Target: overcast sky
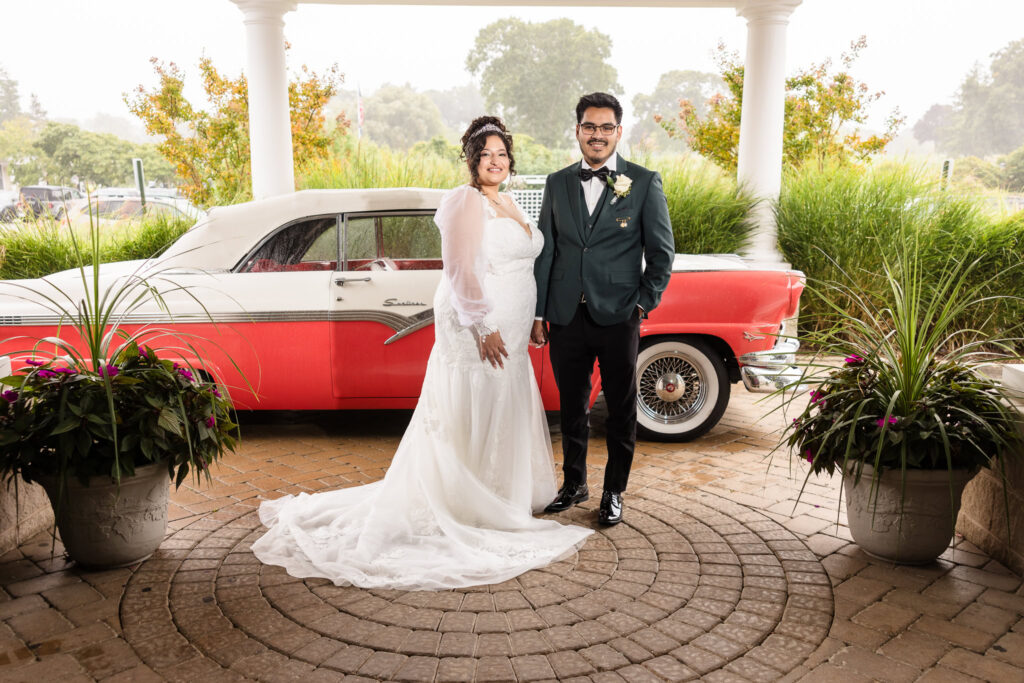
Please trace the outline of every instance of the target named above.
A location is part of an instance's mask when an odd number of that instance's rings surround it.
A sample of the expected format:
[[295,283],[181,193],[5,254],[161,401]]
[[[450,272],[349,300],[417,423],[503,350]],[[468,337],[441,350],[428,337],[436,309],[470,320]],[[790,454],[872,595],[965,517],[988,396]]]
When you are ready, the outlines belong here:
[[[715,70],[710,54],[720,40],[744,54],[746,22],[727,9],[659,9],[414,7],[302,5],[285,16],[285,36],[292,46],[289,69],[305,64],[319,71],[337,62],[346,76],[346,87],[360,86],[365,96],[384,83],[409,83],[418,90],[449,87],[470,82],[464,61],[480,28],[509,15],[536,22],[564,16],[612,36],[612,60],[626,93],[627,122],[631,118],[628,103],[635,93],[651,91],[662,73],[675,69]],[[198,92],[196,63],[204,51],[223,72],[234,74],[244,68],[244,30],[241,11],[229,0],[0,0],[0,63],[18,83],[23,97],[35,92],[51,117],[83,120],[100,113],[129,117],[121,95],[139,84],[154,85],[150,56],[180,64],[192,78],[191,94]],[[861,33],[868,37],[868,48],[854,68],[855,76],[887,94],[872,110],[872,124],[881,125],[890,109],[899,105],[911,125],[935,102],[949,103],[962,79],[974,63],[988,64],[991,53],[1024,36],[1024,2],[1015,0],[806,0],[794,11],[788,31],[788,71],[831,56],[835,60]]]

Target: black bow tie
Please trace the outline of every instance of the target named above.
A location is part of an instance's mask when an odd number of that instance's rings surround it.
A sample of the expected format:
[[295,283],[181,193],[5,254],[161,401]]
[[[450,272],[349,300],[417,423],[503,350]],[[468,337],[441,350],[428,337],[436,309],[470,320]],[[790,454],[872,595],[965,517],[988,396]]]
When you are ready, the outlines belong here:
[[584,182],[591,180],[594,176],[601,178],[602,181],[606,181],[611,172],[606,166],[603,166],[596,170],[592,170],[589,168],[581,168],[578,174],[581,180]]

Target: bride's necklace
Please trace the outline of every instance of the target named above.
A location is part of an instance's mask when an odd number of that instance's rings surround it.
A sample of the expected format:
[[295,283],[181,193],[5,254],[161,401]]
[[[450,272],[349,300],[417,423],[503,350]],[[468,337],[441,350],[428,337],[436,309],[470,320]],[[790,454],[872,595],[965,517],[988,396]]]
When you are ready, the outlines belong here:
[[490,202],[496,206],[501,207],[503,206],[500,195],[496,198],[491,197],[485,193],[483,193],[485,197],[487,197]]

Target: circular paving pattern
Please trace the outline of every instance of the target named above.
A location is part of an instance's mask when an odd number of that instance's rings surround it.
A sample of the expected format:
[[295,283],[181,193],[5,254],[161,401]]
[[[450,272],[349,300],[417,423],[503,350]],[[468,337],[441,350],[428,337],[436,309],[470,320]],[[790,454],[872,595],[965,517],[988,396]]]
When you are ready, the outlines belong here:
[[[441,592],[381,590],[338,587],[322,579],[294,579],[277,567],[261,565],[249,547],[263,532],[252,506],[237,505],[211,514],[176,533],[131,578],[120,607],[125,638],[149,667],[183,681],[214,674],[227,679],[336,681],[350,674],[353,680],[460,681],[524,681],[588,677],[592,680],[682,680],[702,676],[710,680],[775,680],[799,665],[827,637],[834,605],[829,578],[813,553],[787,529],[760,513],[709,494],[680,495],[649,489],[627,495],[625,521],[616,527],[600,528],[572,558],[500,584]],[[562,520],[595,527],[595,505],[590,502],[558,517]]]

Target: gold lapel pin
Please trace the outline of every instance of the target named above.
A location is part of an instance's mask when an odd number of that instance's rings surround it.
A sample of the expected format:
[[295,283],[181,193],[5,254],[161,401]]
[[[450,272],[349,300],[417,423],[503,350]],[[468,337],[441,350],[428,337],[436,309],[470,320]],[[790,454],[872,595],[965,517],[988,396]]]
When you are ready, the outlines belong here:
[[620,228],[623,229],[627,227],[631,217],[620,217],[616,219]]

